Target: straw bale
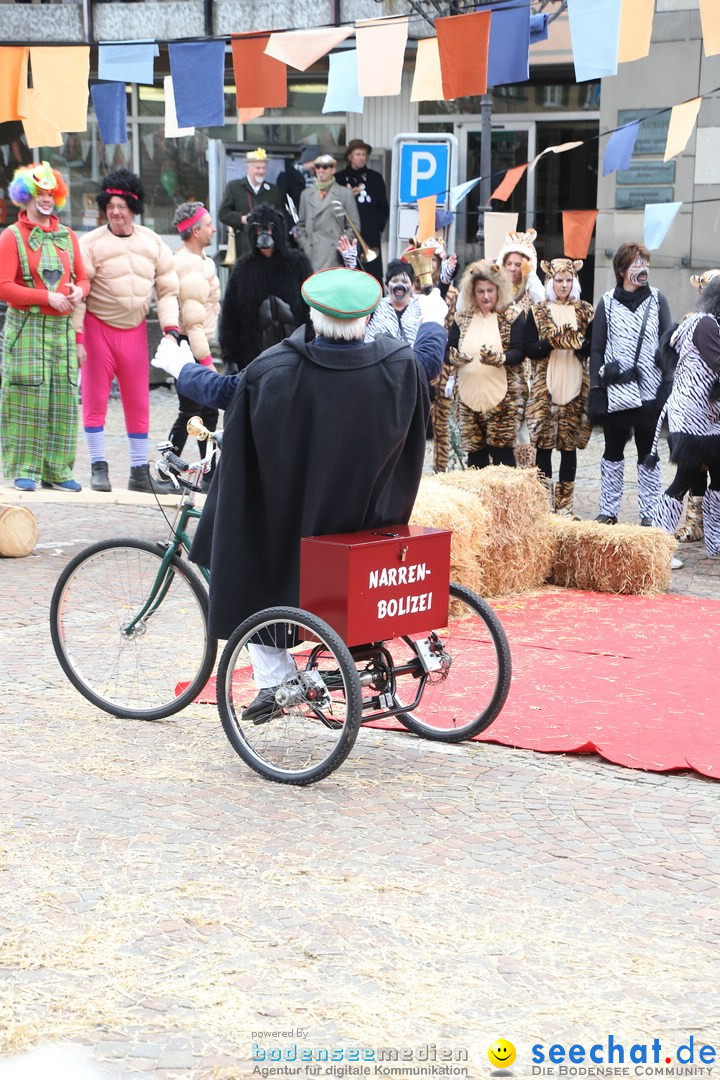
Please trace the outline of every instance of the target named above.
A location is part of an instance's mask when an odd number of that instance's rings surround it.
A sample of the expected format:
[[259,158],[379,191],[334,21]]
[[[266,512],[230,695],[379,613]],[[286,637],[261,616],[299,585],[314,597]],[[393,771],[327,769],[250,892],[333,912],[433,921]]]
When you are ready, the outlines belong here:
[[[450,500],[459,492],[472,496],[483,510],[482,529],[474,534],[472,551],[475,562],[472,585],[465,577],[458,577],[462,584],[467,584],[481,595],[490,597],[519,593],[540,587],[547,579],[553,557],[554,535],[548,528],[550,516],[546,491],[535,469],[522,470],[501,466],[494,466],[479,470],[452,471],[432,478],[442,500]],[[452,512],[448,517],[446,527],[457,528],[457,520]],[[424,521],[421,510],[417,515],[417,523],[430,523]]]
[[555,535],[554,554],[549,580],[556,585],[592,591],[625,594],[650,595],[666,591],[670,583],[671,572],[670,565],[677,543],[674,537],[657,528],[625,524],[610,526],[592,521],[573,521],[563,517],[549,516],[550,531]]
[[478,501],[471,492],[449,488],[441,483],[438,476],[422,478],[410,522],[410,524],[452,530],[450,579],[477,591],[480,574],[475,552],[480,548],[489,529],[489,513]]

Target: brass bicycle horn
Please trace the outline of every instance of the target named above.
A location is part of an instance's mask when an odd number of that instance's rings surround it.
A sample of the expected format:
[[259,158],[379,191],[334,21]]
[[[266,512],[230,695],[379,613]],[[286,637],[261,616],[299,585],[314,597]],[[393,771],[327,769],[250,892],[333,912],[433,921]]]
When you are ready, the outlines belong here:
[[212,432],[204,426],[202,418],[198,416],[193,416],[187,421],[186,429],[189,435],[194,437],[201,442],[211,437]]

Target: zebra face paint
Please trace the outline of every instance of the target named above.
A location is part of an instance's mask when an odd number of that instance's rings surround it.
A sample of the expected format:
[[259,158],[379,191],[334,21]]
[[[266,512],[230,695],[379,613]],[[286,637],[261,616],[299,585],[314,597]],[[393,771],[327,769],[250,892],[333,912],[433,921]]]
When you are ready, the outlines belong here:
[[638,256],[628,268],[625,274],[625,285],[633,289],[643,287],[648,284],[649,270],[649,261],[639,256]]

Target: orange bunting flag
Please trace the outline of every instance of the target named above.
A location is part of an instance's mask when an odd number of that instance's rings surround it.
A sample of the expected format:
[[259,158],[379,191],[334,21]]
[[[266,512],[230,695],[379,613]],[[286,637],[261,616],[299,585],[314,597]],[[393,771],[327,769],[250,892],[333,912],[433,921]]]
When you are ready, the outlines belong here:
[[598,212],[597,210],[581,210],[579,211],[562,211],[563,245],[563,253],[566,257],[576,259],[586,259]]
[[474,12],[469,14],[444,17],[435,20],[435,29],[438,41],[444,99],[449,100],[461,97],[480,95],[487,93],[487,70],[491,12]]
[[417,203],[419,216],[419,221],[416,238],[420,244],[429,238],[435,236],[435,215],[436,211],[437,195],[433,194],[419,199]]
[[0,123],[20,119],[20,114],[18,110],[18,97],[22,74],[26,71],[28,49],[23,47],[1,47],[0,52]]
[[247,124],[264,115],[265,109],[261,107],[250,107],[252,108],[237,109],[237,120],[238,124]]
[[525,164],[508,169],[503,179],[490,196],[491,200],[505,201],[509,198],[528,167],[527,162]]
[[271,34],[231,37],[232,56],[236,90],[237,109],[256,108],[287,108],[287,69],[284,63],[265,53]]
[[706,57],[720,53],[720,8],[716,0],[700,0],[700,12],[704,51]]

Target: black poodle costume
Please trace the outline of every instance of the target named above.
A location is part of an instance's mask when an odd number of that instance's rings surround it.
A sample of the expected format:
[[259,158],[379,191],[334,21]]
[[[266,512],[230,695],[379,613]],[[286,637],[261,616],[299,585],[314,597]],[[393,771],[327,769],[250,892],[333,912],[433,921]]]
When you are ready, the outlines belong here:
[[[251,250],[237,261],[230,276],[222,307],[219,338],[226,374],[233,374],[245,367],[264,350],[284,339],[302,324],[306,325],[310,338],[312,334],[308,308],[301,296],[301,285],[312,273],[312,266],[303,252],[290,249],[286,236],[286,224],[282,214],[270,206],[260,205],[249,215],[246,226]],[[272,255],[262,254],[263,250],[272,250]]]

